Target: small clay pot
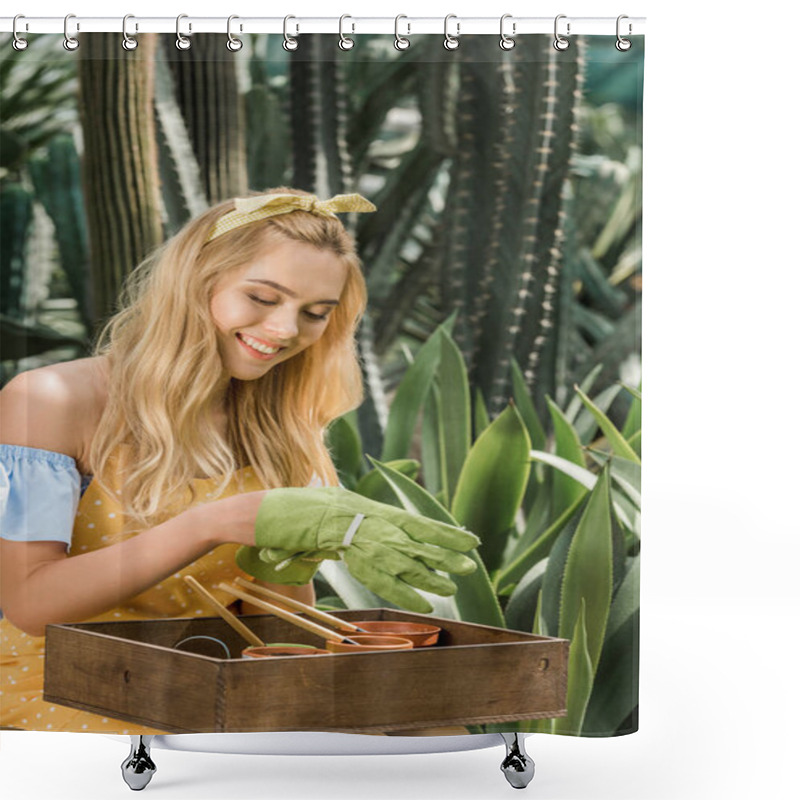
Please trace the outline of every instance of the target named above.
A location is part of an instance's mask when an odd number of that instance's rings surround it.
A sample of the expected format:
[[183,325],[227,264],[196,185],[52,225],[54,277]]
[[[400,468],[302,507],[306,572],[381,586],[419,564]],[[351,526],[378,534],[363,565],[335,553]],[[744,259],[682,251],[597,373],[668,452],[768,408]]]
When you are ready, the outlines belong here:
[[348,638],[357,644],[352,644],[328,640],[325,648],[334,653],[365,652],[371,651],[400,650],[413,649],[413,644],[409,639],[386,635],[348,634]]
[[247,659],[256,659],[285,656],[325,655],[330,654],[327,650],[315,648],[307,645],[269,645],[260,647],[253,646],[246,648],[242,651],[242,658]]
[[415,648],[435,645],[438,640],[441,628],[436,626],[426,624],[402,621],[375,620],[371,621],[355,621],[351,623],[362,628],[370,634],[398,636],[410,640]]

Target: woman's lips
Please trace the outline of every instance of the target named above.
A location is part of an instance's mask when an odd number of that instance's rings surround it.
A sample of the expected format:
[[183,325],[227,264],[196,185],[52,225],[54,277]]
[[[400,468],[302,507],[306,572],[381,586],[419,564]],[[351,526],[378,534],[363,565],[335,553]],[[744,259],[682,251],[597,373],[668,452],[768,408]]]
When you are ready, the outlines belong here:
[[[281,347],[276,353],[263,353],[248,344],[242,337],[242,335],[237,333],[236,335],[236,339],[249,355],[263,361],[267,361],[275,359],[285,348],[275,345],[268,345],[264,343],[266,346],[275,347]],[[256,337],[250,337],[254,339]]]

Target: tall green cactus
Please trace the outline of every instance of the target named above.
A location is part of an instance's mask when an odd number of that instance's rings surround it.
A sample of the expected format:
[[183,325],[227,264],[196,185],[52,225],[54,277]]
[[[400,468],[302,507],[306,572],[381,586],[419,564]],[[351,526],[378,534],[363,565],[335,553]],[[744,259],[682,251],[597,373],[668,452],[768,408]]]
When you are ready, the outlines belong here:
[[37,198],[43,205],[54,225],[60,263],[77,304],[79,315],[87,330],[91,328],[92,321],[88,303],[87,289],[88,265],[87,226],[80,177],[80,162],[73,137],[69,135],[60,135],[52,139],[48,144],[46,157],[31,158],[29,167]]
[[25,252],[28,233],[33,217],[33,194],[20,183],[5,181],[0,184],[0,313],[15,317],[21,316],[21,310],[25,270]]
[[154,58],[157,34],[139,35],[137,49],[121,53],[117,34],[93,33],[85,38],[79,51],[80,110],[85,144],[83,174],[88,220],[92,283],[92,308],[95,319],[101,319],[112,311],[126,276],[162,239],[158,169],[153,102]]
[[246,193],[247,181],[244,113],[244,104],[238,90],[235,59],[241,56],[224,47],[228,37],[224,34],[207,33],[193,38],[191,48],[181,51],[173,46],[164,48],[173,77],[175,101],[185,123],[200,170],[206,196],[211,203]]

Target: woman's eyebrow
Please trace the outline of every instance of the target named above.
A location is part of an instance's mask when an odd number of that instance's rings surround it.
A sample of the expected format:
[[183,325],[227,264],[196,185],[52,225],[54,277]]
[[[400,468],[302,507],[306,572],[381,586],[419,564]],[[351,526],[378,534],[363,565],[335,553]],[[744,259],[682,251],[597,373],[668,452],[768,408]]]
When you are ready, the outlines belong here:
[[[262,284],[270,286],[296,299],[297,294],[291,290],[273,281],[264,279],[247,279],[246,282],[250,282]],[[319,300],[312,304],[313,305],[323,304],[330,305],[339,305],[339,300]]]

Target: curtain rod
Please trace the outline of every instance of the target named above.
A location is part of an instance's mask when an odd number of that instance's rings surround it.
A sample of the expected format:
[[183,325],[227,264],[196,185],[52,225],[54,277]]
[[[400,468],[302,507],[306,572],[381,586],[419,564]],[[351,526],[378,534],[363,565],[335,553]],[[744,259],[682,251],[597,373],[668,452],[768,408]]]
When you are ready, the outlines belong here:
[[[395,34],[395,27],[401,36],[412,36],[416,34],[445,34],[445,19],[441,17],[358,17],[345,15],[341,22],[339,17],[235,17],[231,22],[231,32],[236,34],[259,33],[289,34],[293,36],[304,33]],[[70,36],[93,32],[122,32],[122,17],[85,17],[70,14],[69,19],[62,17],[20,17],[17,21],[17,34],[42,33],[64,34],[66,24]],[[558,15],[558,30],[563,35],[617,35],[617,17],[574,17]],[[446,29],[453,35],[478,34],[500,34],[500,17],[460,17],[450,14]],[[505,15],[503,29],[506,35],[513,36],[528,34],[554,34],[556,17],[516,17]],[[126,25],[126,32],[133,37],[138,33],[175,33],[177,28],[177,19],[173,17],[142,17],[130,16]],[[185,37],[194,33],[227,33],[229,17],[200,17],[181,15],[180,31]],[[624,36],[644,34],[645,17],[627,17],[622,15],[620,33]],[[0,32],[13,32],[14,17],[0,17]]]

